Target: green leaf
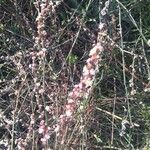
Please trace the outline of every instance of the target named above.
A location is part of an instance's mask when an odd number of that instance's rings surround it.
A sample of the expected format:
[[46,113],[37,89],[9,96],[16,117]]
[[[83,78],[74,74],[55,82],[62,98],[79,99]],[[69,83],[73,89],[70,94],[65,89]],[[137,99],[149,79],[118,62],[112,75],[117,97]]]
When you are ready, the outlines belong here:
[[71,54],[68,59],[68,62],[71,66],[71,64],[75,64],[77,61],[78,57],[75,55]]

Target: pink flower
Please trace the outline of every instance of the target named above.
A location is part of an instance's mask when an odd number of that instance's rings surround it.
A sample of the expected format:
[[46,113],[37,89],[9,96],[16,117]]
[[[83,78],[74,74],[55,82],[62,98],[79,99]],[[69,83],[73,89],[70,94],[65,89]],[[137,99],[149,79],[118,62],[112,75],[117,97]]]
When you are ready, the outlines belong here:
[[91,55],[97,54],[98,50],[98,47],[96,46],[90,51],[89,56],[93,56]]
[[73,112],[74,111],[68,110],[66,110],[66,116],[68,117],[72,116]]
[[83,87],[83,83],[81,81],[79,84],[79,88],[82,89]]
[[43,126],[39,128],[39,132],[40,134],[44,133],[44,127]]
[[41,120],[40,125],[44,125],[45,123],[45,121],[43,120]]
[[40,89],[39,92],[39,94],[43,94],[44,93],[44,89]]
[[45,52],[48,50],[46,48],[42,48],[42,51]]
[[105,24],[104,23],[100,23],[99,28],[101,30],[104,28]]
[[37,55],[38,56],[45,57],[45,51],[42,51],[42,50],[38,52]]
[[40,86],[40,82],[36,82],[38,83],[34,84],[38,87]]
[[103,49],[103,48],[99,42],[92,50],[91,50],[89,54],[89,58],[86,62],[86,64],[83,68],[83,73],[80,79],[80,83],[75,85],[72,91],[68,95],[68,102],[65,106],[65,114],[61,115],[59,118],[59,126],[56,127],[55,130],[56,131],[60,130],[60,127],[63,127],[66,123],[71,121],[74,113],[78,108],[76,107],[80,107],[80,109],[83,109],[83,106],[80,106],[80,103],[83,98],[88,98],[90,90],[92,86],[93,82],[97,67],[99,58],[99,54]]
[[59,126],[58,124],[54,130],[56,132],[58,132],[60,128],[60,124]]
[[87,67],[88,66],[84,66],[83,71],[83,76],[85,76],[89,75],[89,71]]
[[74,100],[72,99],[68,99],[68,103],[74,103]]
[[33,120],[32,119],[30,123],[33,124],[36,122]]
[[67,110],[73,109],[72,108],[71,104],[67,104],[66,107]]
[[42,143],[45,144],[46,144],[47,140],[46,138],[41,138]]
[[50,109],[49,105],[48,107],[47,105],[45,108],[46,111],[49,111]]
[[47,132],[44,136],[44,137],[47,141],[50,137],[50,136]]
[[72,98],[73,96],[73,92],[70,92],[68,95],[69,98]]
[[91,69],[90,72],[91,75],[95,75],[95,70],[93,69]]

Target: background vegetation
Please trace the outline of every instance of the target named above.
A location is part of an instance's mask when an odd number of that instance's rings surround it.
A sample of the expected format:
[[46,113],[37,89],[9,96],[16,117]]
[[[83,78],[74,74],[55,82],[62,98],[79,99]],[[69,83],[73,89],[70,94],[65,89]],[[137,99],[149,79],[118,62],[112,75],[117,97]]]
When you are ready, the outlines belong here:
[[[84,150],[106,149],[137,150],[150,150],[150,64],[150,0],[111,0],[109,10],[105,17],[105,19],[100,16],[100,12],[105,5],[106,1],[96,0],[48,0],[50,8],[46,15],[44,22],[44,27],[43,31],[47,32],[42,38],[46,47],[46,55],[40,54],[41,48],[36,42],[37,37],[39,37],[37,25],[38,7],[40,11],[40,1],[26,0],[0,0],[0,149],[40,149],[51,149],[68,150],[75,149]],[[82,75],[82,70],[88,57],[90,50],[96,42],[98,33],[98,27],[103,18],[108,30],[106,37],[105,47],[96,77],[92,86],[92,91],[88,99],[81,102],[82,109],[77,110],[75,124],[71,126],[71,129],[66,129],[65,136],[61,135],[56,135],[52,132],[48,133],[50,137],[44,146],[40,143],[44,135],[40,134],[41,121],[44,120],[46,124],[50,129],[54,127],[58,117],[63,113],[68,94],[79,81]],[[33,67],[33,58],[36,61]]]

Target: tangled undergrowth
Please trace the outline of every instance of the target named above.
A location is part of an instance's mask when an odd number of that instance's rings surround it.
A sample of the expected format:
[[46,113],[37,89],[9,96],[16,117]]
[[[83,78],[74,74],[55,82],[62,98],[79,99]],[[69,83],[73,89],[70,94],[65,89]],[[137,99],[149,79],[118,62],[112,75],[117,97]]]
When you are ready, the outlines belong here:
[[94,149],[132,150],[139,149],[146,150],[150,149],[150,81],[150,68],[149,64],[150,56],[150,27],[150,17],[149,13],[150,5],[148,0],[133,1],[127,0],[120,1],[116,0],[37,0],[33,1],[29,0],[0,0],[0,45],[1,43],[0,52],[0,149],[41,150],[96,150]]

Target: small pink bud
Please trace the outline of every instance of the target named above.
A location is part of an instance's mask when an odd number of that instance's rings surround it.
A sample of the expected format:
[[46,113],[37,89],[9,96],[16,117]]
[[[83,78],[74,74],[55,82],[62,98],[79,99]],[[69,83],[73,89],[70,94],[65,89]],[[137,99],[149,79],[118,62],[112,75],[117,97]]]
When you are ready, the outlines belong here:
[[96,46],[90,51],[89,56],[91,56],[95,54],[97,54],[97,46]]
[[68,103],[74,103],[74,100],[72,99],[68,99]]
[[49,105],[48,107],[47,105],[45,108],[46,111],[49,111],[50,109]]
[[80,86],[77,84],[73,86],[76,88],[78,88]]
[[67,110],[71,109],[71,104],[67,104],[66,107]]
[[42,143],[45,144],[47,140],[46,138],[41,138]]
[[41,120],[40,125],[44,125],[45,121],[43,120]]
[[70,92],[68,95],[68,97],[73,97],[73,92]]
[[81,81],[79,84],[79,88],[82,89],[83,87],[83,83]]
[[37,53],[37,57],[38,56],[44,57],[45,55],[45,51],[40,51]]
[[30,123],[33,124],[36,122],[33,120],[32,119]]
[[31,69],[32,68],[32,64],[29,64],[29,68]]
[[38,83],[37,81],[36,86],[39,87],[40,85],[39,81]]
[[48,50],[46,48],[42,48],[42,51],[45,52]]
[[39,131],[40,134],[44,133],[44,128],[41,128],[40,126]]
[[43,94],[44,93],[44,89],[40,89],[39,92],[39,94]]
[[54,130],[56,132],[58,132],[60,128],[60,126],[58,124]]
[[50,137],[50,136],[47,132],[47,135],[46,133],[44,137],[47,141]]
[[89,71],[87,67],[88,66],[84,66],[83,71],[83,76],[85,76],[89,75]]
[[91,69],[90,72],[91,75],[95,75],[95,70],[93,69]]
[[35,60],[37,58],[34,56],[32,56],[32,60]]
[[67,110],[66,112],[66,116],[69,117],[71,116],[73,112],[71,110]]
[[101,31],[103,29],[105,24],[104,23],[100,23],[99,28]]

